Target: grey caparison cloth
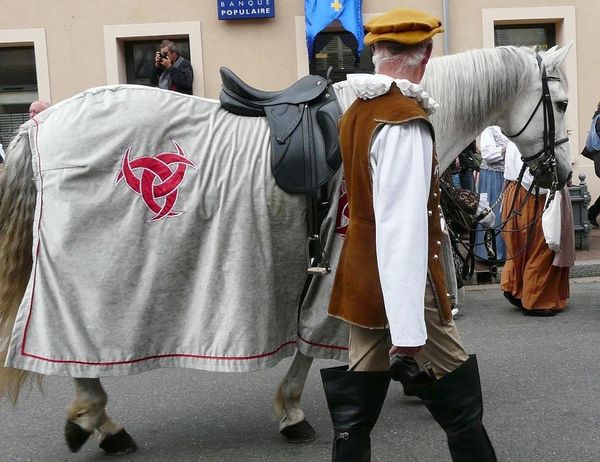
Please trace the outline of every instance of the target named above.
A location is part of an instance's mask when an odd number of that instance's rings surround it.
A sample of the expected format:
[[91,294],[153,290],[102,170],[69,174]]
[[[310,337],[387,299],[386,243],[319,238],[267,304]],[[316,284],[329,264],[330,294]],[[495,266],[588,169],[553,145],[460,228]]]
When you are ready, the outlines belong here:
[[[34,225],[34,262],[32,276],[17,315],[6,366],[47,374],[87,377],[126,375],[164,367],[181,367],[220,371],[249,371],[269,368],[298,349],[318,357],[343,357],[348,337],[343,323],[326,317],[332,273],[312,286],[299,318],[297,306],[304,279],[307,259],[304,196],[287,194],[275,185],[271,172],[269,134],[265,119],[237,117],[222,110],[216,101],[140,86],[109,86],[90,90],[55,105],[38,116],[39,125],[28,123],[38,197]],[[186,167],[173,209],[181,214],[152,221],[154,214],[124,179],[115,184],[123,165],[125,152],[131,147],[129,162],[163,153],[176,153],[175,141],[197,168]],[[329,248],[341,247],[341,240],[328,239]],[[336,208],[331,209],[327,227],[335,220]],[[164,176],[166,167],[151,163]],[[142,168],[132,171],[141,179]],[[154,172],[156,182],[165,180]]]

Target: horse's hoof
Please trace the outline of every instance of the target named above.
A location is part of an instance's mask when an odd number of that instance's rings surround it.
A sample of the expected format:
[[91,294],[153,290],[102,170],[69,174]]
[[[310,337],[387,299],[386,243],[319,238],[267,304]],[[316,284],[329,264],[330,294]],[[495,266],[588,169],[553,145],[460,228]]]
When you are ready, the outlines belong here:
[[109,455],[124,455],[135,451],[139,448],[136,443],[130,435],[123,429],[115,434],[106,436],[99,446]]
[[87,440],[92,433],[87,431],[77,424],[71,421],[67,420],[65,427],[65,438],[70,451],[74,453],[78,451],[83,445]]
[[316,433],[313,427],[305,419],[297,423],[284,428],[279,431],[286,439],[288,443],[306,443],[314,441],[316,438]]

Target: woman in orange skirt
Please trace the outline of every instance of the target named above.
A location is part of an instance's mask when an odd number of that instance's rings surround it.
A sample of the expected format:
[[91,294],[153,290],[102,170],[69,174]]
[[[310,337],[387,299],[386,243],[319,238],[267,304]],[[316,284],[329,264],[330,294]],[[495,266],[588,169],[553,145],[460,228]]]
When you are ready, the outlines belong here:
[[[573,215],[569,192],[566,186],[561,192],[561,235],[560,250],[557,254],[551,250],[546,243],[542,227],[542,216],[548,190],[540,190],[539,195],[527,193],[534,179],[527,168],[520,185],[517,180],[523,164],[520,153],[514,143],[510,142],[506,152],[504,175],[507,189],[502,204],[503,237],[506,244],[506,260],[501,277],[501,287],[506,298],[514,305],[520,308],[525,315],[544,316],[551,316],[564,309],[570,293],[569,286],[569,271],[574,262],[575,253],[574,246]],[[513,214],[512,207],[520,213]]]
[[[543,234],[541,218],[545,203],[546,195],[527,195],[527,189],[513,181],[507,184],[508,189],[503,202],[502,219],[507,222],[502,233],[506,244],[507,260],[502,271],[501,287],[508,299],[523,310],[524,314],[548,316],[553,315],[565,308],[569,294],[569,266],[554,266],[556,255],[547,245]],[[514,200],[516,209],[526,201],[520,214],[508,220],[511,213],[509,209]]]

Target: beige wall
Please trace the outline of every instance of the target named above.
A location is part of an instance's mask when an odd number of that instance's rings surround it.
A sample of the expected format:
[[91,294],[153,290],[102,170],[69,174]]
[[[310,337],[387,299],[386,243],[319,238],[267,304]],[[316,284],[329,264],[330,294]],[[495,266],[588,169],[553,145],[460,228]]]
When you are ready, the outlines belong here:
[[[204,96],[213,98],[217,97],[220,86],[218,71],[219,66],[228,66],[244,77],[249,83],[265,89],[277,89],[287,86],[297,79],[296,17],[304,15],[303,0],[275,0],[276,19],[233,21],[218,21],[216,0],[174,0],[168,3],[154,0],[97,0],[93,2],[80,0],[27,0],[20,9],[13,1],[0,0],[0,29],[16,29],[45,28],[47,41],[51,99],[56,102],[87,88],[106,84],[106,74],[104,40],[104,26],[112,25],[200,21],[202,28],[202,54],[203,70],[194,69],[204,74]],[[386,12],[390,6],[390,0],[363,0],[364,14]],[[428,1],[432,13],[441,16],[441,1]],[[423,1],[404,1],[402,6],[423,8]]]
[[[233,21],[218,21],[216,0],[173,0],[169,2],[149,0],[30,0],[23,2],[0,0],[0,42],[6,30],[35,29],[44,33],[47,56],[40,58],[47,61],[48,83],[44,90],[54,103],[87,88],[106,84],[111,71],[110,57],[105,52],[106,26],[157,24],[162,23],[193,23],[201,25],[200,56],[192,59],[195,73],[203,78],[200,94],[216,99],[220,86],[218,67],[229,66],[250,84],[263,89],[279,89],[289,85],[307,70],[303,23],[303,0],[275,0],[276,19]],[[600,55],[596,50],[595,32],[600,14],[600,2],[588,0],[459,0],[448,0],[449,12],[446,37],[436,37],[436,54],[442,54],[446,39],[450,53],[481,47],[483,43],[482,9],[563,6],[575,6],[577,50],[574,61],[577,91],[576,112],[571,117],[577,129],[573,157],[577,171],[586,173],[593,184],[594,193],[600,193],[600,187],[589,162],[578,155],[586,135],[590,118],[600,97],[597,81],[600,70]],[[363,0],[363,12],[366,18],[396,6],[411,7],[425,10],[442,18],[444,0],[405,0],[398,2],[387,0]]]

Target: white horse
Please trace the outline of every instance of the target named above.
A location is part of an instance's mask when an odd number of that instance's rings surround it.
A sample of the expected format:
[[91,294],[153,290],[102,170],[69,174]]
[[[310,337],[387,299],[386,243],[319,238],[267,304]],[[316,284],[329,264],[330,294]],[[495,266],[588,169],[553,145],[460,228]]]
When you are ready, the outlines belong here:
[[[565,184],[571,173],[567,144],[554,142],[566,138],[564,115],[566,107],[565,77],[559,67],[569,48],[548,50],[538,64],[535,53],[526,49],[508,47],[470,52],[431,60],[423,85],[442,106],[432,121],[437,132],[437,148],[441,171],[445,169],[465,146],[488,125],[497,124],[510,133],[521,132],[514,139],[525,159],[536,157],[535,163],[552,167],[538,170],[539,185]],[[0,183],[0,360],[9,355],[9,361],[26,350],[24,343],[17,348],[14,333],[30,322],[27,312],[32,293],[36,278],[31,276],[37,254],[32,255],[32,242],[37,242],[36,252],[40,252],[40,234],[46,230],[32,227],[34,222],[40,226],[41,207],[45,205],[35,188],[40,185],[39,166],[32,166],[32,155],[37,160],[40,149],[60,156],[63,149],[80,149],[72,153],[73,159],[82,153],[77,136],[87,139],[86,149],[94,150],[94,143],[104,144],[104,137],[88,134],[102,128],[102,123],[123,109],[102,107],[77,115],[96,122],[80,135],[61,129],[61,114],[69,114],[69,105],[77,104],[76,97],[57,106],[48,117],[58,121],[53,136],[37,139],[34,122],[24,125],[9,147],[5,172]],[[100,445],[107,453],[118,454],[135,450],[136,444],[120,424],[111,420],[106,413],[107,396],[98,378],[103,374],[98,363],[80,362],[74,369],[56,369],[69,361],[57,360],[41,370],[34,361],[42,359],[31,354],[26,368],[0,368],[0,395],[16,399],[21,388],[33,372],[58,373],[75,376],[76,396],[69,408],[65,433],[70,450],[77,451],[94,431],[100,434]],[[283,416],[279,429],[293,441],[309,440],[315,436],[300,407],[302,389],[313,357],[340,358],[345,347],[346,336],[345,325],[326,317],[328,292],[332,275],[314,279],[304,301],[299,318],[305,329],[316,334],[307,341],[284,342],[281,348],[288,355],[287,344],[294,343],[299,350],[278,390],[275,406]],[[268,134],[264,129],[264,121],[227,115],[236,130],[233,145],[251,165],[264,164],[268,156]],[[186,168],[223,161],[229,168],[236,168],[213,141],[212,131],[220,128],[213,125],[201,145],[206,147],[193,162],[182,157],[183,149],[176,143],[178,153],[164,153],[163,157],[177,154],[182,179]],[[265,186],[268,205],[284,210],[289,221],[304,224],[304,203],[280,191]],[[537,104],[542,94],[542,73],[551,78],[548,85],[556,133],[554,140],[544,142],[544,108]],[[324,225],[333,264],[340,246],[334,235],[337,211],[334,205]],[[161,363],[165,358],[156,354],[151,367],[176,364],[185,367],[207,368],[204,357],[185,358],[186,363]],[[297,240],[285,244],[297,248],[305,244],[296,224],[293,235],[286,233],[286,226],[279,228],[281,236],[268,234],[268,239]],[[346,109],[354,98],[343,83],[334,87],[342,108]],[[293,269],[306,257],[304,252],[293,251],[283,265]],[[179,213],[173,207],[177,198],[173,197],[169,207],[150,208],[156,217]],[[137,92],[131,90],[126,104],[145,109],[146,100],[136,99]],[[164,123],[162,116],[143,114],[151,129]],[[84,343],[88,336],[102,339],[102,332],[84,325]],[[60,188],[64,166],[56,165],[59,175],[52,177],[51,186]],[[203,110],[219,113],[216,102],[201,100]],[[210,200],[215,192],[204,190],[210,197],[202,204],[209,212],[216,213]],[[250,330],[258,320],[251,312],[245,319]],[[547,161],[543,152],[550,143],[554,154]],[[319,333],[327,333],[327,346],[319,343]],[[303,280],[293,283],[297,300]],[[107,160],[100,169],[110,169],[115,160]],[[122,159],[124,167],[129,161],[128,149]],[[303,320],[303,312],[310,312],[310,322]],[[120,373],[139,372],[139,369],[123,369]],[[63,328],[66,343],[69,337],[66,326],[58,326]],[[140,190],[128,183],[132,191],[141,195]],[[338,191],[334,186],[332,195],[337,198]],[[136,128],[143,134],[147,126]],[[156,175],[163,177],[158,165]],[[121,181],[127,172],[115,178]],[[252,240],[246,246],[255,246],[256,242]],[[119,92],[108,88],[107,94]],[[280,312],[272,316],[287,317]],[[115,157],[121,162],[121,152]],[[36,174],[36,184],[30,180]]]
[[[518,137],[513,138],[524,158],[533,157],[543,149],[544,119],[543,109],[537,106],[542,94],[541,70],[534,53],[526,48],[499,47],[492,49],[476,50],[433,59],[429,62],[422,84],[440,105],[440,109],[430,118],[435,128],[437,152],[441,173],[447,168],[464,148],[488,126],[499,125],[507,134],[522,132]],[[276,413],[282,417],[280,431],[284,432],[291,427],[294,431],[293,436],[301,440],[311,438],[314,433],[304,418],[300,405],[302,389],[314,357],[325,359],[341,359],[340,350],[311,348],[305,355],[302,349],[297,352],[291,366],[281,384],[274,402]],[[547,74],[560,80],[552,80],[549,86],[556,127],[556,140],[566,139],[565,112],[568,102],[566,77],[561,67],[570,47],[556,47],[541,55]],[[332,280],[318,279],[312,283],[303,307],[307,312],[325,310]],[[332,267],[336,264],[343,241],[335,232],[335,218],[337,214],[337,202],[333,201],[334,208],[324,225]],[[568,144],[559,144],[555,152],[559,183],[564,184],[572,173]],[[336,345],[346,345],[347,333],[345,324],[331,317],[321,328],[337,340]],[[342,109],[346,110],[355,99],[355,95],[345,81],[334,85]],[[540,184],[550,186],[552,179],[540,171]]]

